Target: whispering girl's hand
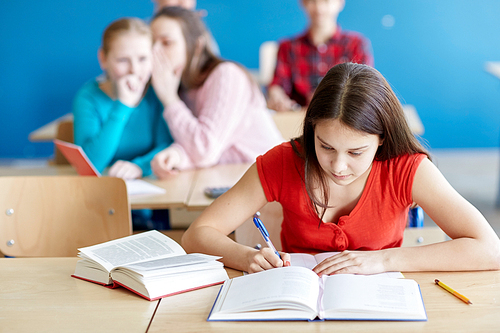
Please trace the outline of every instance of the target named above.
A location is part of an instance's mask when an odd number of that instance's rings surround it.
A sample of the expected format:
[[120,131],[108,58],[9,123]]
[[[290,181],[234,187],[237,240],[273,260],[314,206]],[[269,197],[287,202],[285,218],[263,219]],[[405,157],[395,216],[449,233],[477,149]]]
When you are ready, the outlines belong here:
[[174,68],[171,62],[159,44],[155,44],[153,48],[153,59],[152,82],[156,94],[163,105],[165,107],[180,100],[178,93],[178,91],[182,74],[182,68]]
[[173,174],[177,173],[176,167],[180,161],[180,156],[178,151],[174,147],[169,147],[157,153],[154,157],[151,162],[151,167],[153,172],[159,179],[163,179]]

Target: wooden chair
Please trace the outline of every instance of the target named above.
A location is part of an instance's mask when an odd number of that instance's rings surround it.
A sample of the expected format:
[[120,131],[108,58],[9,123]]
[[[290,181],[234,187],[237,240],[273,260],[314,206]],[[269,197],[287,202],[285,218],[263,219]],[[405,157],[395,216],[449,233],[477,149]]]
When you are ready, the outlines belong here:
[[65,176],[21,176],[17,177],[0,177],[0,247],[0,252],[7,256],[24,257],[59,257],[76,256],[79,248],[104,242],[114,239],[130,235],[132,231],[130,208],[125,182],[121,178],[100,177]]
[[[73,119],[66,119],[59,123],[57,128],[56,139],[72,143],[74,142],[73,125]],[[55,146],[54,157],[54,161],[53,159],[54,164],[59,165],[70,164],[67,160],[59,150]]]

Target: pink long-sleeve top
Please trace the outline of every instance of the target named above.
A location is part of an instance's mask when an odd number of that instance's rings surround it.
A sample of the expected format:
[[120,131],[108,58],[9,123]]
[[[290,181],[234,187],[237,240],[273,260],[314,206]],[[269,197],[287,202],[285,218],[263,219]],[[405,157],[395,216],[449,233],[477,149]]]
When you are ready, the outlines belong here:
[[254,162],[256,157],[264,153],[284,140],[276,126],[268,109],[263,95],[256,84],[252,83],[246,73],[236,64],[229,62],[223,62],[215,68],[200,88],[190,90],[183,94],[180,101],[166,107],[163,114],[175,142],[170,146],[179,149],[181,157],[181,162],[178,168],[183,169],[207,167],[218,164]]

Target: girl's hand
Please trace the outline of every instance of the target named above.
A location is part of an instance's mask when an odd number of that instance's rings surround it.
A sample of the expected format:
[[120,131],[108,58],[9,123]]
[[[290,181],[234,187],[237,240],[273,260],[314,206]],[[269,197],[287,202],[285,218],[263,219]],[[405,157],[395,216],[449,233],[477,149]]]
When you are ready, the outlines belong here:
[[145,85],[143,82],[141,82],[138,76],[134,74],[129,74],[123,76],[117,80],[115,88],[118,100],[125,105],[129,107],[136,107],[142,99],[144,93]]
[[372,274],[384,272],[386,271],[384,264],[385,260],[384,251],[345,251],[334,255],[324,260],[315,267],[312,270],[320,276],[325,275],[335,274]]
[[248,263],[248,273],[254,273],[270,269],[279,267],[290,266],[290,257],[289,253],[279,252],[282,259],[280,259],[269,247],[265,247],[260,250],[251,251],[247,257]]
[[301,107],[296,102],[288,97],[283,89],[280,86],[274,85],[269,88],[268,93],[268,98],[267,107],[278,112],[290,111]]
[[134,179],[142,177],[142,170],[139,166],[134,163],[122,160],[117,160],[109,170],[108,175],[112,177],[116,177],[126,179]]
[[182,68],[173,68],[171,62],[161,47],[161,43],[155,43],[153,50],[152,84],[159,99],[165,107],[180,100],[178,93],[178,91],[182,74]]
[[181,159],[179,152],[175,149],[172,146],[161,151],[155,155],[151,162],[151,167],[154,174],[160,179],[165,178],[173,174],[177,173],[176,167],[179,163]]

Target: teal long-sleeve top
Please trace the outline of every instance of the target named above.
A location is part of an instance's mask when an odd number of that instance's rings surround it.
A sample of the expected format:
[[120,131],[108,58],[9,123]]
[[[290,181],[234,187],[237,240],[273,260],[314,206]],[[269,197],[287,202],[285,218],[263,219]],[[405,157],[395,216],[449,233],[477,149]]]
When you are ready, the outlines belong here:
[[98,79],[93,79],[85,84],[78,92],[73,102],[74,128],[74,140],[76,144],[81,146],[91,161],[100,172],[118,160],[127,160],[141,167],[144,177],[152,173],[150,163],[155,154],[167,147],[174,141],[162,116],[163,106],[150,86],[145,95],[137,107],[128,107],[117,100],[113,100],[100,89]]

